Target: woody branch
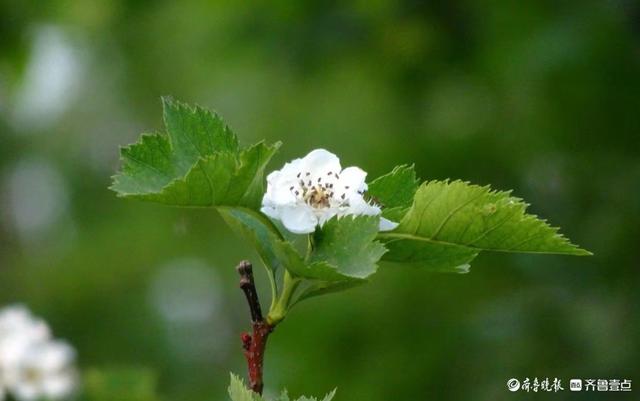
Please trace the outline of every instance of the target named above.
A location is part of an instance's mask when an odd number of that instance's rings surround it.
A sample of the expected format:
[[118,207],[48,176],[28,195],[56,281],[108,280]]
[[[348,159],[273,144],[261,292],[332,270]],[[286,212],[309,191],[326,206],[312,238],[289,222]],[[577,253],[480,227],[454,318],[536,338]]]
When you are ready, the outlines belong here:
[[263,363],[267,340],[274,327],[266,322],[263,318],[259,300],[254,281],[251,262],[245,260],[239,263],[237,270],[240,275],[240,287],[244,293],[249,306],[252,324],[252,335],[244,332],[241,336],[244,353],[248,367],[249,385],[252,390],[257,393],[262,394],[263,386]]

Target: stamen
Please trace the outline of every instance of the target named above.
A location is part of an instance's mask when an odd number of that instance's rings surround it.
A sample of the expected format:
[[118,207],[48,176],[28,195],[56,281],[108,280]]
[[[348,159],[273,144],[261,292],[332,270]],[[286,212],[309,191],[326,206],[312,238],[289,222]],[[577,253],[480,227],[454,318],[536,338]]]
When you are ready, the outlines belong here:
[[306,176],[309,176],[310,174],[310,172],[306,172]]
[[300,171],[297,175],[297,178],[300,178],[301,172]]
[[349,186],[345,186],[345,189],[349,189],[351,187]]
[[327,174],[328,176],[329,174],[329,176],[333,174],[330,170]]

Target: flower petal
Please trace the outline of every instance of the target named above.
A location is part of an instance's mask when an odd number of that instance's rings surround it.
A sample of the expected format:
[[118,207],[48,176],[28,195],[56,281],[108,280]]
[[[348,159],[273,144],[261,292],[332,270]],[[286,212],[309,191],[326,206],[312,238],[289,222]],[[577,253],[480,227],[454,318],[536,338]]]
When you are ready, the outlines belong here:
[[310,173],[315,178],[326,175],[330,172],[335,174],[341,171],[340,159],[334,154],[324,149],[315,149],[304,157],[300,166],[302,174]]
[[346,188],[348,186],[349,192],[365,191],[367,188],[365,181],[367,173],[358,167],[348,167],[343,170],[340,174],[340,185]]
[[296,203],[296,197],[290,188],[294,184],[290,182],[282,182],[268,189],[263,200],[263,205],[272,205],[277,206],[284,205],[288,205]]
[[[265,205],[260,209],[263,214],[264,214],[271,218],[276,219],[280,219],[280,214],[278,209],[272,205]],[[264,201],[263,199],[263,203],[264,205]]]
[[347,214],[366,215],[377,215],[381,213],[381,209],[376,205],[371,204],[364,200],[361,194],[353,194],[349,200],[349,206],[347,210]]
[[273,206],[291,204],[296,202],[296,197],[290,188],[297,185],[295,175],[286,175],[278,171],[270,173],[267,179],[268,184],[267,186],[267,190],[263,198],[262,206]]
[[37,350],[38,355],[36,357],[38,360],[38,364],[41,369],[51,371],[60,370],[72,364],[75,357],[75,352],[70,345],[62,341],[51,341]]
[[75,378],[72,372],[62,372],[50,375],[42,384],[42,388],[44,395],[51,399],[58,399],[63,398],[72,393],[75,387]]
[[313,232],[318,222],[318,220],[311,207],[305,204],[294,206],[286,206],[282,208],[280,215],[281,220],[284,226],[290,231],[297,234],[304,234]]
[[340,211],[339,208],[325,208],[327,209],[323,209],[321,213],[315,213],[318,214],[318,223],[321,228],[326,222],[327,221],[332,218],[339,215]]
[[40,397],[40,392],[38,389],[36,384],[24,381],[15,384],[12,389],[12,392],[15,397],[16,398],[22,401],[31,401],[35,400]]
[[379,229],[381,231],[390,231],[396,228],[399,224],[399,223],[394,222],[383,217],[380,218]]
[[300,170],[303,160],[304,159],[298,158],[286,163],[285,163],[283,167],[279,170],[273,171],[275,172],[285,176],[295,176]]

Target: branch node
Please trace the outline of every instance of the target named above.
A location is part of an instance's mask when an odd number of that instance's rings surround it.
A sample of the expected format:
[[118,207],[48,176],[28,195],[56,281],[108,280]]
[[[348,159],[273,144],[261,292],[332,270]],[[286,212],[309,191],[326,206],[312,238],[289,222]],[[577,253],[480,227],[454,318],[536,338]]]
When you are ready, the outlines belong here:
[[240,276],[240,280],[239,285],[246,297],[250,309],[252,324],[252,335],[244,331],[241,335],[242,346],[248,367],[249,381],[249,387],[258,394],[262,394],[263,386],[263,365],[265,349],[268,336],[273,330],[273,326],[266,322],[263,318],[257,292],[254,281],[252,269],[252,264],[245,260],[238,263],[237,270]]
[[241,334],[241,338],[243,349],[247,351],[249,350],[251,346],[252,338],[250,334],[246,332],[244,332]]

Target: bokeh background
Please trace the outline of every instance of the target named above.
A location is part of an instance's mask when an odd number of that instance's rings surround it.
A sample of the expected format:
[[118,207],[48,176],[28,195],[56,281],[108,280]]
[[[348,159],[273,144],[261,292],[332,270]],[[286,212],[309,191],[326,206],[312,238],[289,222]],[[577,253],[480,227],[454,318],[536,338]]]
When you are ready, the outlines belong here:
[[[213,210],[185,210],[117,199],[107,188],[118,165],[118,146],[135,141],[139,133],[162,130],[160,96],[169,95],[219,111],[245,144],[264,139],[285,142],[271,168],[320,146],[340,154],[345,165],[362,165],[373,178],[402,163],[414,163],[423,179],[457,178],[510,190],[532,203],[531,211],[549,219],[573,240],[596,254],[590,258],[482,253],[468,275],[441,275],[384,265],[368,286],[299,304],[271,338],[266,361],[267,394],[288,386],[291,393],[320,395],[337,386],[337,400],[494,400],[526,398],[505,390],[508,378],[561,378],[566,391],[538,399],[610,399],[567,392],[569,378],[628,378],[640,392],[640,269],[640,5],[633,1],[525,1],[509,2],[356,0],[339,2],[128,1],[120,0],[1,0],[0,5],[0,304],[24,303],[50,322],[56,334],[75,344],[82,369],[145,368],[156,380],[163,400],[224,400],[229,371],[245,373],[238,336],[248,325],[248,311],[236,283],[235,263],[255,254],[227,228]],[[260,273],[259,284],[265,290],[266,278]]]

